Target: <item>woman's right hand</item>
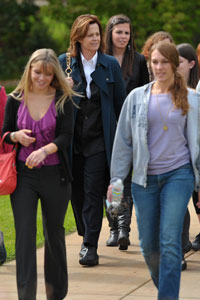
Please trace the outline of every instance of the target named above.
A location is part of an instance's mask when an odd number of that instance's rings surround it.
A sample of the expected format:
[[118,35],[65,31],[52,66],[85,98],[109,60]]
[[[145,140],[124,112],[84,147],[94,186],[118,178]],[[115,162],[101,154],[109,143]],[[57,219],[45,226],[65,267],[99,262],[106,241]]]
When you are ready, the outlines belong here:
[[24,146],[27,147],[31,144],[35,142],[36,138],[30,136],[31,130],[25,129],[21,129],[23,130],[16,131],[15,134],[15,138],[17,141],[18,142]]

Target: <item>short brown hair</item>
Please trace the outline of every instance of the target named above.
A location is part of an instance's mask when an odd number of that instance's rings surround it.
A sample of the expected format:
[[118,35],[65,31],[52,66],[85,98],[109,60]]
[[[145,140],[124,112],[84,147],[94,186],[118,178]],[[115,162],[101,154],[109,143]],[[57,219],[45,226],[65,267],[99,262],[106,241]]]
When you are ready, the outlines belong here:
[[101,37],[99,50],[103,53],[105,48],[104,43],[103,30],[99,20],[97,16],[96,15],[86,14],[85,15],[81,15],[76,18],[72,26],[70,34],[70,42],[69,51],[72,57],[76,57],[78,54],[80,47],[80,43],[79,41],[85,37],[88,31],[90,25],[95,23],[98,25],[100,33],[100,37]]

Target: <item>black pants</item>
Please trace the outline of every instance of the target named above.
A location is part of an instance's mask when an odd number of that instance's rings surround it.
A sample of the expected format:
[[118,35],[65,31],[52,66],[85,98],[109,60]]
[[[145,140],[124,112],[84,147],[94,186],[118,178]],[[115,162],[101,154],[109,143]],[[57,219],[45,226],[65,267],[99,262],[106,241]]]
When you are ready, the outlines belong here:
[[97,247],[98,243],[99,235],[101,230],[103,213],[103,197],[105,194],[108,182],[108,177],[109,173],[107,163],[106,154],[105,152],[101,152],[87,157],[82,156],[84,155],[73,155],[73,177],[74,179],[72,183],[72,205],[76,221],[77,226],[78,234],[84,237],[84,243]]
[[189,242],[189,236],[190,220],[190,214],[188,208],[187,209],[186,214],[185,214],[183,226],[182,237],[182,248],[184,254],[184,250],[187,246]]
[[[189,241],[189,236],[190,220],[190,214],[188,209],[187,209],[184,220],[182,235],[182,248],[184,249],[187,245]],[[196,204],[198,201],[198,193],[194,191],[192,196],[193,200],[194,208],[195,208],[196,214],[200,214],[200,210],[196,205]]]
[[192,199],[193,197],[193,202],[196,213],[196,214],[200,214],[200,208],[197,207],[196,204],[198,201],[198,193],[194,191],[193,194]]
[[43,227],[45,239],[45,263],[44,267],[46,292],[48,300],[61,300],[66,296],[68,288],[68,280],[65,241],[65,230],[63,226],[65,216],[70,196],[70,184],[61,185],[60,180],[59,166],[47,166],[40,168],[29,169],[22,163],[18,163],[18,169],[17,188],[11,196],[11,201],[14,217],[16,233],[16,259],[17,277],[18,299],[23,300],[36,300],[37,277],[36,256],[36,220],[38,201],[40,197],[43,220]]

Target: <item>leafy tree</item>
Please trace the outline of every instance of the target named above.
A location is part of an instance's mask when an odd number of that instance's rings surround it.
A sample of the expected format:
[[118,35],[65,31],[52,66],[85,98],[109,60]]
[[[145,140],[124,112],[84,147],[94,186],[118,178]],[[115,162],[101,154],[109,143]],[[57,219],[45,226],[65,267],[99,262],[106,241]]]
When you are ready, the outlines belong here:
[[48,0],[49,5],[45,6],[40,9],[33,5],[34,0],[24,0],[20,5],[12,0],[1,0],[0,37],[0,78],[11,77],[15,78],[21,73],[29,55],[37,48],[48,47],[53,48],[58,54],[67,50],[69,43],[70,28],[77,15],[89,13],[98,15],[104,29],[109,18],[113,15],[121,13],[125,14],[132,20],[133,30],[138,51],[140,51],[147,37],[153,33],[161,30],[170,32],[177,44],[185,42],[191,43],[195,48],[200,41],[200,1],[176,0],[106,0]]
[[199,29],[200,21],[200,1],[176,0],[122,0],[86,0],[69,0],[65,1],[61,0],[49,0],[49,5],[46,9],[46,13],[65,23],[70,30],[70,28],[74,20],[78,15],[83,14],[90,13],[98,15],[104,27],[111,16],[117,14],[122,13],[130,17],[133,26],[137,48],[140,50],[148,36],[154,32],[162,30],[170,32],[177,43],[187,42],[192,44],[195,48],[200,41],[200,33]]
[[21,74],[30,54],[35,50],[39,48],[46,47],[50,47],[56,49],[56,44],[53,40],[48,33],[48,29],[41,19],[39,15],[39,11],[38,7],[33,5],[30,1],[26,0],[19,4],[12,0],[1,0],[0,37],[0,78],[5,79],[18,78]]

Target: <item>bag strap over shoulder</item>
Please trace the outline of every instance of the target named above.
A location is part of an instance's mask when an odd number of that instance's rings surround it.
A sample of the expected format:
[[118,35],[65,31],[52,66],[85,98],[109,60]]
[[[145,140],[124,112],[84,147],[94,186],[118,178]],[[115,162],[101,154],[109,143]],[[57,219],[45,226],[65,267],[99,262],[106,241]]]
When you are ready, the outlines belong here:
[[72,72],[71,65],[71,57],[70,52],[66,52],[66,66],[65,73],[67,76],[69,78]]

